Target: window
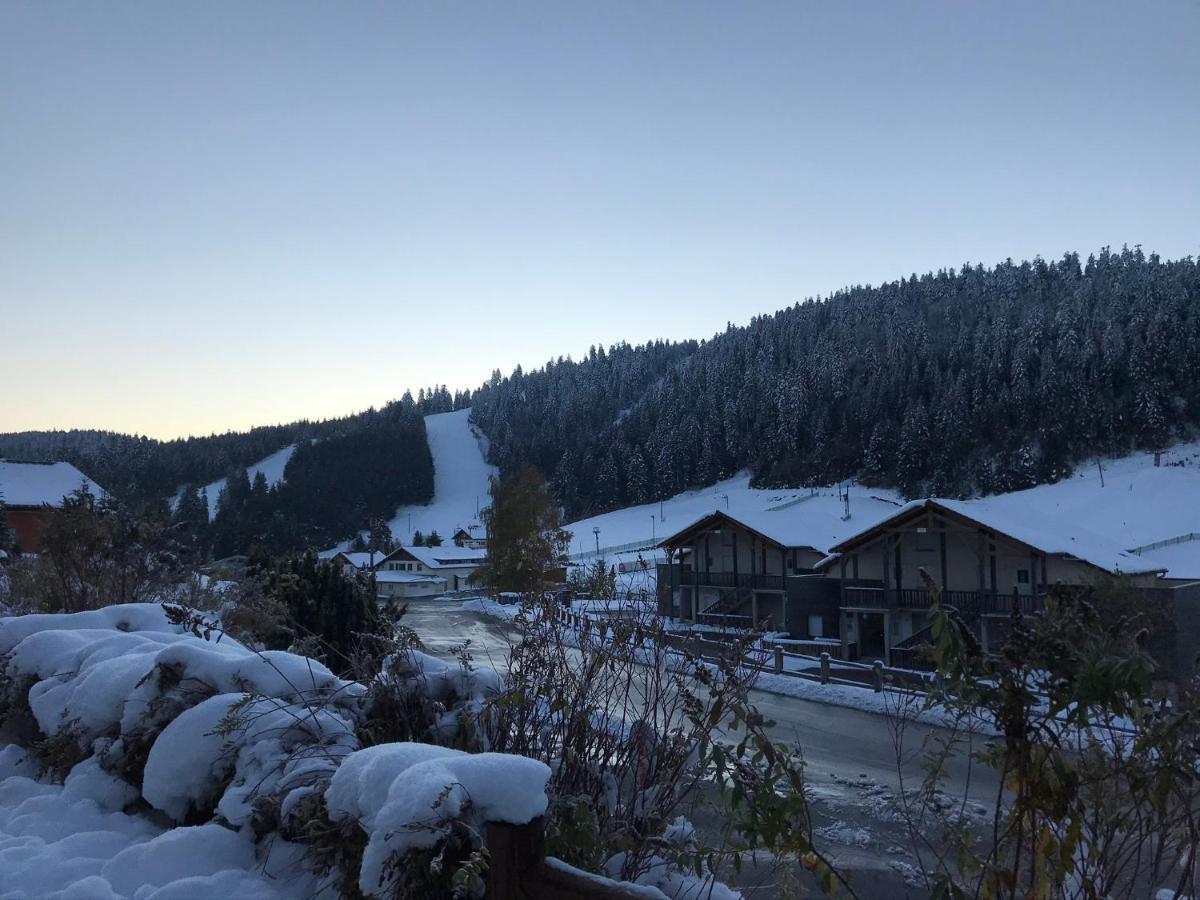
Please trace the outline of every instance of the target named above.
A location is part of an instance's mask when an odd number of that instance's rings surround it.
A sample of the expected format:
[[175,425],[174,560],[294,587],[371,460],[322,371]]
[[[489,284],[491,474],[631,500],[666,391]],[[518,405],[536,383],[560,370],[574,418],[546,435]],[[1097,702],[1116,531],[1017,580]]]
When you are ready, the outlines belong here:
[[808,617],[808,633],[810,638],[818,638],[823,637],[823,617],[819,614],[810,614]]
[[1017,584],[1029,584],[1030,580],[1030,573],[1028,569],[1017,569]]
[[923,552],[933,552],[936,548],[935,535],[923,527],[918,527],[916,537],[916,550]]

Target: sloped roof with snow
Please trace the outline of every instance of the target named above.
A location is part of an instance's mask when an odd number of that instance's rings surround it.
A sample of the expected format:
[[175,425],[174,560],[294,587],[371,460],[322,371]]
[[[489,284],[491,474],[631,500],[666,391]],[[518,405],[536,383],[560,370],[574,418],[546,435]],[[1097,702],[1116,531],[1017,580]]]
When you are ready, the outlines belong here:
[[851,518],[844,519],[844,503],[836,497],[820,495],[801,503],[777,510],[740,510],[735,514],[717,509],[695,517],[672,535],[659,542],[658,546],[674,545],[678,539],[709,520],[716,524],[723,520],[740,525],[784,548],[804,548],[824,552],[833,545],[859,530],[864,521],[873,523],[897,509],[893,504],[868,497],[857,497],[851,503]]
[[369,568],[375,563],[379,562],[387,555],[378,551],[375,552],[341,551],[334,555],[334,559],[340,558],[345,560],[345,562],[357,568]]
[[1146,574],[1166,571],[1168,567],[1154,560],[1131,553],[1109,538],[1093,533],[1071,521],[1025,510],[1019,516],[986,500],[965,501],[937,498],[928,498],[911,501],[890,515],[833,546],[830,557],[822,561],[821,565],[874,536],[877,531],[922,509],[940,510],[974,522],[981,526],[1048,555],[1073,557],[1110,573]]
[[102,497],[105,493],[102,488],[72,465],[65,462],[41,463],[0,460],[0,501],[11,507],[37,507],[44,506],[61,507],[66,496],[84,486],[97,498]]
[[431,569],[456,568],[467,566],[478,566],[487,557],[486,549],[455,546],[451,543],[435,547],[402,546],[386,558],[391,559],[401,554],[406,554]]

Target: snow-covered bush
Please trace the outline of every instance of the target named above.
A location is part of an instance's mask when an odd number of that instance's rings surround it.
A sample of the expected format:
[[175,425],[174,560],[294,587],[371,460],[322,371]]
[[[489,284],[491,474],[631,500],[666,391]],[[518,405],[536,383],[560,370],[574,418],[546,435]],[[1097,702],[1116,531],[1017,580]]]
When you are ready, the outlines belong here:
[[[440,873],[455,870],[447,864],[447,852],[452,846],[460,861],[483,848],[483,825],[489,821],[524,824],[545,813],[547,805],[546,788],[551,771],[545,764],[528,758],[496,753],[473,754],[426,744],[404,743],[374,746],[350,755],[334,775],[325,797],[330,816],[336,821],[358,821],[370,836],[362,859],[359,886],[366,895],[382,895],[397,881],[407,882],[410,892],[416,879],[441,882]],[[409,851],[440,849],[429,857],[429,870],[405,873],[401,864]]]
[[[337,677],[318,661],[286,652],[250,650],[198,614],[155,604],[131,604],[69,614],[0,618],[0,725],[7,737],[19,735],[12,723],[22,717],[31,753],[0,750],[0,804],[27,808],[38,797],[54,795],[54,810],[82,822],[75,807],[78,785],[87,784],[87,800],[113,819],[95,823],[124,867],[82,867],[75,878],[31,879],[40,894],[70,888],[82,896],[132,895],[138,870],[161,873],[180,897],[190,888],[211,895],[238,892],[267,845],[284,847],[295,871],[309,871],[329,887],[356,885],[375,895],[448,888],[458,874],[483,872],[482,824],[490,819],[524,823],[546,810],[549,769],[538,761],[500,754],[473,754],[423,743],[386,743],[363,749],[359,732],[381,721],[375,706],[403,692],[423,699],[422,716],[408,724],[415,737],[454,742],[499,682],[496,672],[454,665],[399,644],[369,685]],[[155,837],[160,828],[122,811],[157,810],[158,821],[182,825]],[[190,851],[237,864],[218,880],[206,859],[185,861]],[[62,788],[31,778],[39,773],[67,778]],[[140,848],[148,841],[157,845],[152,857]]]

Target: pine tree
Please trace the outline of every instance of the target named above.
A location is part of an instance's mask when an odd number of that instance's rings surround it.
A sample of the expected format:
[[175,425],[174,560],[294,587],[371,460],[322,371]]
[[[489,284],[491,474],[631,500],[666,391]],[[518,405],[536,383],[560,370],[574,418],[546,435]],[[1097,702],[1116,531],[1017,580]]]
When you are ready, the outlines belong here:
[[0,499],[0,551],[2,551],[10,557],[15,556],[17,552],[17,543],[15,531],[12,527],[8,517],[6,505]]

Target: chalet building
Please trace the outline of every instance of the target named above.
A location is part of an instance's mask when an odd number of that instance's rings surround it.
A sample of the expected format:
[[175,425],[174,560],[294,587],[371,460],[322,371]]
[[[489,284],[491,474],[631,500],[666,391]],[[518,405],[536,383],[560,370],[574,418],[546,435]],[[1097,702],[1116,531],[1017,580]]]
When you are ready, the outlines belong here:
[[98,498],[105,496],[104,490],[72,465],[65,462],[46,463],[0,460],[0,500],[15,535],[18,547],[22,553],[37,553],[41,551],[43,533],[55,511],[63,506],[64,498],[82,487]]
[[487,543],[481,524],[472,524],[465,527],[458,526],[451,539],[454,546],[475,549],[486,549]]
[[1163,678],[1189,677],[1200,642],[1200,580],[1164,577],[1168,566],[1068,522],[1034,514],[1012,515],[985,501],[922,499],[900,506],[883,502],[857,510],[872,522],[865,529],[816,504],[802,508],[735,516],[719,511],[703,516],[661,542],[669,563],[658,566],[658,608],[661,615],[704,624],[765,627],[799,642],[826,644],[831,654],[843,659],[876,659],[901,667],[920,663],[916,647],[928,640],[930,584],[937,588],[942,602],[955,607],[975,630],[985,648],[993,648],[1004,638],[1015,596],[1026,614],[1042,611],[1048,591],[1059,586],[1086,586],[1105,576],[1121,575],[1169,612],[1169,622],[1151,635],[1151,650]]
[[342,567],[348,574],[373,569],[375,564],[383,560],[385,554],[378,551],[373,552],[367,551],[339,551],[330,558],[331,562]]
[[817,585],[810,602],[825,609],[834,601],[839,611],[838,632],[847,657],[903,662],[905,652],[927,637],[928,613],[932,600],[926,578],[940,589],[942,602],[957,608],[976,629],[985,650],[1001,640],[1016,595],[1024,613],[1040,612],[1049,589],[1058,585],[1087,585],[1103,575],[1127,575],[1135,586],[1147,590],[1162,589],[1166,566],[1125,550],[1107,538],[1091,534],[1071,523],[1051,521],[1036,515],[1015,516],[992,508],[987,502],[925,499],[910,502],[875,524],[833,545],[816,568],[830,578],[828,584]]
[[[667,564],[658,566],[658,610],[664,615],[703,623],[757,625],[808,637],[837,636],[837,608],[806,610],[801,608],[802,582],[823,579],[815,568],[827,555],[827,547],[859,528],[841,499],[828,494],[804,498],[803,511],[793,508],[733,514],[719,510],[708,513],[661,541],[658,547],[666,552]],[[863,499],[856,501],[855,514],[873,521],[893,507],[883,501]]]
[[438,589],[431,583],[426,584],[426,594],[431,596],[449,591],[466,590],[470,585],[470,579],[486,557],[486,550],[451,545],[435,547],[400,547],[383,558],[375,567],[377,582],[382,574],[389,572],[399,572],[414,575],[440,577],[445,583]]

